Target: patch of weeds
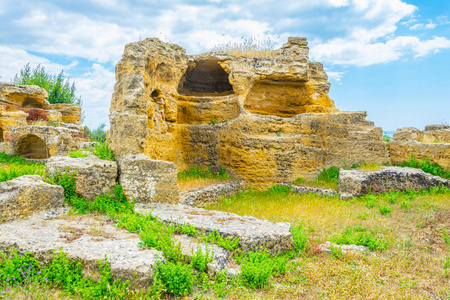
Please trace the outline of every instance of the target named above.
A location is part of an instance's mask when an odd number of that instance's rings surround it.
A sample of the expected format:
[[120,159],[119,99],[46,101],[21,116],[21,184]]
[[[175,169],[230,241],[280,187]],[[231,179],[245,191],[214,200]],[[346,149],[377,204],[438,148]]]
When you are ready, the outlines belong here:
[[87,157],[88,155],[89,154],[85,151],[79,150],[70,150],[69,152],[69,156],[72,158],[78,158]]
[[306,180],[303,178],[299,177],[293,181],[292,184],[295,185],[301,185],[306,183]]
[[206,168],[206,170],[200,167],[196,167],[192,166],[188,170],[183,172],[179,172],[177,177],[182,180],[197,179],[206,179],[223,180],[227,180],[231,177],[230,176],[225,167],[221,166],[220,167],[220,171],[218,172],[213,173],[211,167]]
[[443,228],[440,228],[439,233],[440,231],[441,236],[445,243],[448,243],[446,244],[450,245],[450,230],[447,230]]
[[444,276],[447,277],[449,276],[450,262],[450,256],[446,257],[448,258],[445,258],[443,262]]
[[191,258],[191,262],[192,266],[201,271],[204,272],[206,271],[206,267],[208,263],[212,261],[214,257],[214,254],[213,247],[208,248],[206,245],[205,251],[199,246],[198,245],[197,250],[193,256]]
[[222,298],[226,296],[227,296],[228,292],[227,288],[228,280],[228,273],[224,270],[218,272],[214,281],[212,288],[216,297],[218,298]]
[[270,187],[268,191],[269,193],[274,194],[287,194],[291,192],[292,192],[292,188],[290,186],[282,185],[275,185],[271,187]]
[[366,227],[357,225],[353,227],[347,227],[341,235],[331,237],[330,241],[340,245],[347,244],[351,244],[363,246],[367,246],[370,250],[375,251],[382,251],[388,248],[388,242],[384,240],[377,236],[377,230],[370,230]]
[[292,226],[291,228],[291,232],[294,242],[295,247],[297,251],[302,252],[306,251],[308,248],[308,234],[305,232],[303,223],[301,223],[296,226]]
[[246,286],[251,289],[262,288],[269,284],[269,280],[273,274],[283,274],[286,270],[286,258],[281,256],[271,257],[267,251],[261,252],[250,252],[245,255],[235,258],[241,265],[241,277],[242,283]]
[[[369,163],[365,162],[364,162],[358,166],[357,164],[357,169],[364,171],[373,171],[378,170],[383,168],[383,166],[376,162]],[[353,168],[356,165],[352,165]]]
[[109,147],[109,140],[105,140],[103,141],[99,139],[94,141],[96,142],[89,150],[95,155],[101,159],[105,160],[114,161],[114,155],[112,151]]
[[408,200],[404,200],[400,203],[400,207],[406,210],[410,209],[412,205],[411,202],[407,201]]
[[371,194],[368,194],[364,196],[364,198],[366,201],[365,207],[366,206],[368,208],[375,208],[373,207],[377,206],[377,198],[376,196]]
[[411,152],[411,156],[409,161],[398,164],[398,166],[407,167],[417,168],[422,170],[427,173],[434,175],[439,176],[446,179],[450,179],[450,171],[446,170],[442,167],[436,163],[430,163],[428,157],[424,160],[417,160],[415,159],[413,154]]
[[381,205],[379,207],[379,211],[382,215],[386,215],[391,213],[392,209],[392,207]]
[[367,220],[369,216],[369,213],[365,212],[363,213],[358,215],[357,218],[361,220]]
[[398,198],[400,194],[399,192],[395,192],[391,190],[387,193],[388,202],[391,204],[395,204],[396,203]]
[[315,181],[319,183],[321,182],[327,184],[337,187],[338,186],[339,168],[333,166],[329,168],[324,168]]
[[189,265],[185,265],[179,262],[175,263],[169,262],[164,263],[160,262],[157,265],[156,270],[154,276],[159,279],[154,281],[154,285],[161,287],[161,291],[166,294],[177,296],[185,296],[191,293],[194,287],[193,283],[195,278],[193,268]]
[[19,164],[12,164],[5,168],[0,167],[0,182],[11,180],[25,175],[37,175],[44,176],[45,174],[45,166],[42,164],[36,163],[32,163],[34,164],[27,164],[23,165]]
[[222,238],[220,234],[217,230],[214,230],[214,231],[207,235],[205,239],[206,244],[207,243],[214,243],[226,249],[227,250],[232,251],[236,250],[239,245],[239,237],[236,237],[232,239],[228,238],[230,237]]
[[385,135],[383,135],[383,141],[386,143],[388,143],[391,139],[389,136]]
[[210,125],[214,126],[215,125],[219,123],[217,119],[214,117],[212,117],[210,123]]
[[345,255],[344,254],[341,247],[337,247],[331,246],[330,248],[331,252],[331,256],[339,260],[344,258]]

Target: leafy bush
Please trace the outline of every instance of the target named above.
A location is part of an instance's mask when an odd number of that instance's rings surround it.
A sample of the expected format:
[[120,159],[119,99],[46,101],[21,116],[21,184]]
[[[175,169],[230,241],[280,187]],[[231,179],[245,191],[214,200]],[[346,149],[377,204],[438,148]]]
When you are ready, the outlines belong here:
[[333,166],[329,168],[324,168],[320,174],[318,176],[316,180],[319,182],[323,182],[333,184],[337,186],[338,185],[339,169],[339,168]]
[[386,215],[390,213],[391,213],[392,209],[392,207],[380,205],[379,208],[379,210],[382,215]]
[[19,73],[15,75],[11,82],[14,84],[23,85],[36,85],[42,87],[47,91],[49,96],[47,100],[51,103],[63,103],[81,105],[81,98],[76,96],[76,88],[74,83],[70,84],[69,80],[65,78],[63,71],[62,71],[57,75],[51,75],[44,70],[46,69],[39,64],[32,71],[28,62]]
[[304,230],[304,225],[305,224],[301,223],[300,224],[291,228],[291,232],[294,242],[295,247],[299,252],[303,252],[307,250],[308,246],[308,235]]
[[412,153],[409,161],[398,164],[398,166],[407,167],[417,168],[422,170],[427,173],[434,175],[439,176],[446,179],[450,179],[450,171],[446,170],[442,167],[440,166],[436,163],[430,163],[427,157],[424,161],[418,160],[415,159]]
[[376,234],[376,231],[372,230],[368,230],[365,226],[357,226],[351,227],[347,227],[344,231],[342,235],[331,237],[330,241],[340,245],[347,244],[352,244],[356,245],[367,246],[370,250],[375,251],[375,250],[382,251],[386,249],[388,245],[388,242],[380,239]]
[[213,260],[214,256],[214,252],[212,247],[208,248],[207,246],[204,252],[201,247],[197,247],[197,251],[195,253],[191,258],[191,262],[192,266],[203,272],[207,269],[206,268],[207,264]]
[[187,295],[193,291],[194,275],[193,268],[189,265],[184,265],[179,262],[175,263],[169,262],[163,263],[159,262],[156,269],[155,276],[159,279],[157,283],[161,284],[163,292],[173,295],[178,296],[183,296]]

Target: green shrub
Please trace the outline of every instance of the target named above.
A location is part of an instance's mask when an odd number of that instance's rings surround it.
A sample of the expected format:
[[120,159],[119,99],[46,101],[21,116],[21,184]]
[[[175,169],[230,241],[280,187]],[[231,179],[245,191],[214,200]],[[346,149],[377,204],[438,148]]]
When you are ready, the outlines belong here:
[[382,215],[386,215],[391,213],[392,209],[392,207],[380,205],[379,208],[379,210]]
[[208,248],[206,246],[205,251],[199,246],[198,245],[197,250],[193,256],[191,258],[191,262],[192,266],[203,272],[207,269],[206,268],[207,264],[213,260],[214,256],[214,254],[213,247]]
[[70,84],[69,80],[65,78],[63,71],[57,75],[51,75],[45,71],[45,68],[38,64],[35,69],[32,71],[28,62],[19,73],[10,81],[14,84],[23,85],[36,85],[42,87],[47,91],[49,96],[47,100],[52,104],[57,103],[61,103],[81,105],[81,98],[76,96],[76,88],[74,83]]
[[317,181],[321,182],[325,182],[332,183],[336,185],[338,185],[339,169],[339,168],[333,166],[329,168],[324,168],[317,178]]
[[261,288],[267,286],[269,282],[269,280],[273,274],[284,274],[286,271],[286,264],[287,258],[282,256],[271,257],[269,253],[266,250],[262,252],[249,252],[246,254],[236,258],[236,259],[241,265],[241,279],[244,285],[252,289]]
[[76,174],[69,174],[68,169],[63,173],[57,172],[54,176],[46,178],[46,181],[51,184],[61,185],[64,189],[64,195],[66,200],[70,205],[71,203],[72,198],[80,197],[79,196],[75,190],[75,182],[74,175]]
[[69,156],[72,158],[78,158],[87,157],[88,155],[89,154],[85,151],[79,150],[73,150],[69,151]]
[[398,166],[407,167],[417,168],[422,170],[427,173],[434,175],[439,176],[446,179],[450,179],[450,171],[446,170],[442,167],[440,166],[436,163],[430,163],[427,157],[424,161],[418,160],[415,159],[412,153],[409,161],[398,164]]
[[375,250],[382,251],[386,249],[388,245],[387,241],[383,240],[376,235],[376,231],[367,229],[365,226],[357,226],[351,227],[347,227],[341,235],[331,237],[330,241],[340,245],[347,244],[352,244],[356,245],[367,246],[370,250],[375,251]]
[[10,259],[4,252],[0,252],[0,286],[10,286],[8,287],[17,286],[23,284],[27,278],[30,280],[36,276],[40,274],[40,267],[37,261],[32,257],[31,253],[20,254],[16,248],[13,248],[12,254]]
[[164,293],[173,295],[178,296],[183,296],[187,295],[193,291],[194,275],[193,268],[189,265],[184,265],[179,262],[175,263],[169,262],[164,263],[158,262],[156,270],[155,275],[158,279]]
[[306,233],[305,232],[303,223],[300,223],[300,224],[291,228],[291,231],[294,242],[295,247],[299,252],[303,252],[307,250],[308,246],[308,234]]

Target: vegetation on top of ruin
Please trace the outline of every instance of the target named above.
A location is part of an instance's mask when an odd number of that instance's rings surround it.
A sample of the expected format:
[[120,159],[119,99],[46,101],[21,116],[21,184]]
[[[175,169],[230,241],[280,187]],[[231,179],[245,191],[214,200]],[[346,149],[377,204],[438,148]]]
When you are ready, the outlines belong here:
[[303,178],[300,177],[296,179],[292,182],[293,185],[306,186],[311,186],[327,188],[332,189],[336,189],[338,188],[338,184],[339,168],[333,166],[329,168],[323,168],[323,169],[316,179],[312,180],[307,180]]
[[11,81],[11,83],[19,85],[36,85],[46,90],[48,94],[48,101],[52,104],[60,103],[69,104],[82,105],[81,97],[76,95],[76,88],[75,83],[70,83],[69,79],[66,79],[63,70],[57,75],[52,75],[47,72],[44,67],[39,64],[32,70],[28,62]]
[[268,36],[263,38],[247,37],[241,37],[240,42],[229,42],[225,44],[220,44],[213,47],[210,51],[219,52],[224,52],[239,56],[250,57],[272,57],[276,55],[276,50],[274,49],[278,42],[274,39]]

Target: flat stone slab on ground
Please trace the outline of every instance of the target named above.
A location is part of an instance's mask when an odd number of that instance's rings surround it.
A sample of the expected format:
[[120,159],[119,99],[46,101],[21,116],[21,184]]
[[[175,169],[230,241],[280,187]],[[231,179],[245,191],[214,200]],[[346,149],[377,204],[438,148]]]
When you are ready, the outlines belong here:
[[369,192],[376,194],[385,192],[394,191],[416,190],[429,189],[434,186],[439,186],[450,187],[450,180],[444,179],[438,176],[434,176],[419,169],[406,167],[386,167],[382,169],[373,171],[347,170],[341,169],[339,173],[339,194],[341,199],[346,199],[363,196]]
[[217,211],[212,211],[180,204],[150,203],[145,204],[135,204],[136,211],[143,213],[151,213],[159,220],[166,223],[183,224],[189,224],[197,228],[204,230],[208,233],[217,230],[223,238],[227,237],[231,238],[240,237],[239,246],[243,251],[258,251],[262,249],[267,249],[273,254],[280,253],[294,249],[294,245],[289,223],[274,223],[264,220],[260,220],[254,217],[248,216],[243,217],[235,214]]
[[180,203],[193,206],[203,206],[208,204],[215,203],[219,202],[224,196],[228,198],[233,196],[239,192],[244,186],[243,182],[227,182],[203,188],[190,191],[180,192]]
[[158,259],[164,259],[162,251],[142,249],[138,245],[141,240],[139,236],[120,229],[110,224],[111,220],[101,216],[78,215],[66,216],[67,208],[53,210],[41,212],[32,216],[28,219],[0,224],[0,250],[7,251],[12,247],[18,248],[20,252],[32,252],[39,261],[48,262],[52,259],[52,248],[59,252],[60,247],[71,258],[83,263],[85,275],[95,279],[99,275],[97,259],[103,262],[106,254],[111,266],[111,275],[115,278],[119,278],[130,281],[134,287],[143,287],[151,284],[155,264]]

